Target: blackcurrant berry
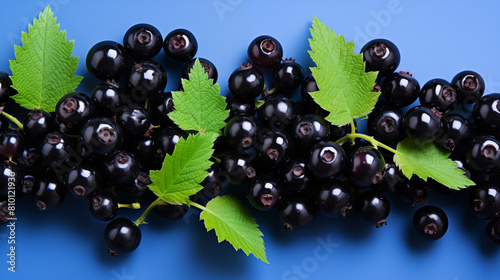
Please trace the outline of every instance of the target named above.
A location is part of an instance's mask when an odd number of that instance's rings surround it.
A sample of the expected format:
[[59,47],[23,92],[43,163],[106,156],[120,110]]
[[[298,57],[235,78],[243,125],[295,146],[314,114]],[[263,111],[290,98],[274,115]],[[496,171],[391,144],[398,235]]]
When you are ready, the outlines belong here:
[[390,204],[389,200],[386,195],[379,191],[371,189],[363,192],[356,198],[355,202],[354,207],[361,220],[369,224],[374,224],[378,228],[387,223],[386,219],[390,212]]
[[448,218],[445,212],[440,208],[436,206],[431,205],[427,205],[420,208],[414,213],[413,218],[413,227],[417,235],[422,238],[428,240],[437,240],[443,237],[447,231],[448,227]]
[[198,49],[198,44],[196,39],[194,35],[188,30],[180,28],[172,31],[166,35],[163,45],[163,49],[166,55],[171,58],[175,60],[183,62],[187,62],[194,58]]
[[214,162],[208,170],[207,169],[208,174],[205,178],[200,184],[203,188],[203,190],[202,191],[212,197],[214,197],[218,195],[221,191],[223,187],[223,176],[221,168],[219,163],[215,162]]
[[399,65],[400,61],[400,54],[399,50],[396,45],[392,42],[386,39],[375,39],[366,43],[361,49],[361,53],[365,62],[365,72],[375,71],[379,71],[378,77],[384,77],[392,73],[396,70]]
[[452,86],[453,86],[457,93],[457,101],[463,104],[470,104],[475,103],[481,98],[484,93],[485,89],[485,84],[484,80],[481,75],[476,72],[469,70],[465,70],[455,75],[451,81]]
[[423,144],[433,142],[441,129],[442,125],[441,120],[441,116],[440,112],[436,111],[435,109],[423,106],[416,106],[409,109],[406,113],[404,117],[404,127],[407,136]]
[[0,71],[0,107],[6,105],[6,104],[10,99],[10,97],[16,94],[17,94],[17,92],[12,86],[12,81],[10,77],[6,72]]
[[246,63],[248,64],[243,64],[232,72],[228,80],[228,85],[229,89],[236,99],[241,100],[245,100],[252,101],[259,96],[262,92],[264,88],[264,77],[260,70],[252,65],[251,63]]
[[63,182],[73,196],[78,199],[82,199],[87,198],[91,196],[96,192],[104,187],[104,179],[103,181],[101,170],[97,168],[88,162],[82,162],[81,164],[72,168],[65,176]]
[[127,80],[127,85],[130,91],[130,99],[134,102],[140,104],[144,102],[146,98],[154,96],[163,92],[167,84],[167,73],[163,66],[158,62],[151,60],[145,60],[133,63],[128,73]]
[[277,95],[273,94],[266,98],[264,104],[258,108],[257,113],[257,119],[265,126],[275,131],[280,130],[284,130],[294,124],[298,117],[298,111],[296,103],[290,99],[285,97],[281,95]]
[[138,247],[141,241],[142,234],[139,228],[135,223],[128,219],[123,217],[115,219],[108,223],[105,229],[104,234],[104,240],[109,249],[108,248],[108,252],[113,256],[118,256],[119,254],[132,252]]
[[306,160],[291,159],[282,169],[282,172],[284,180],[283,189],[286,191],[293,193],[304,191],[308,188],[311,176],[308,169]]
[[186,204],[176,205],[178,204],[172,204],[166,203],[168,204],[164,204],[156,205],[154,209],[159,216],[169,220],[178,220],[185,216],[189,208]]
[[133,182],[124,185],[123,187],[129,198],[136,199],[140,199],[146,196],[151,191],[148,186],[149,185],[153,183],[150,176],[148,171],[144,171],[142,170],[137,173],[137,174],[133,181]]
[[457,94],[455,90],[451,84],[447,81],[443,79],[436,78],[429,81],[422,86],[419,96],[419,100],[421,105],[431,108],[434,108],[438,111],[444,113],[452,109],[456,102],[457,98]]
[[277,65],[274,69],[273,76],[273,80],[276,88],[280,90],[285,92],[289,92],[294,90],[298,88],[302,83],[304,79],[304,71],[302,67],[299,63],[295,62],[295,59],[286,59],[281,63]]
[[127,151],[120,150],[106,157],[103,162],[103,170],[105,178],[109,183],[113,184],[124,185],[128,184],[133,183],[135,179],[140,171],[140,163],[138,162],[133,154]]
[[328,141],[330,138],[330,124],[322,117],[318,115],[310,114],[305,114],[298,118],[296,122],[292,125],[291,129],[291,133],[295,140],[298,145],[302,147],[303,150],[308,151],[314,145],[322,141]]
[[394,188],[394,192],[398,197],[404,201],[409,203],[414,206],[418,204],[426,204],[427,200],[426,199],[430,188],[429,187],[430,184],[415,175],[409,179],[405,178],[401,181],[395,184]]
[[484,96],[476,101],[473,108],[472,113],[473,118],[476,125],[484,132],[490,132],[495,135],[499,135],[500,123],[500,93],[493,93]]
[[113,219],[117,214],[119,207],[117,200],[115,195],[109,192],[99,192],[92,195],[90,199],[89,208],[91,215],[96,219],[102,221],[109,221]]
[[46,134],[55,130],[55,123],[54,119],[52,115],[46,111],[38,109],[34,109],[29,111],[27,115],[23,121],[23,129],[25,138],[27,142],[34,144],[39,144]]
[[126,92],[121,88],[114,84],[105,82],[96,86],[93,90],[91,94],[91,98],[94,104],[95,110],[96,115],[106,117],[111,117],[115,115],[124,105],[127,99]]
[[238,150],[246,150],[254,146],[256,139],[257,133],[260,129],[260,125],[254,117],[246,115],[237,115],[228,121],[224,130],[224,134],[230,146]]
[[55,109],[56,121],[61,123],[71,131],[77,133],[77,132],[83,124],[95,115],[95,108],[92,99],[88,96],[82,93],[74,92],[66,95],[59,99]]
[[338,180],[325,180],[318,182],[319,185],[315,187],[319,189],[318,190],[316,198],[318,206],[322,214],[327,217],[336,217],[341,216],[345,217],[352,208],[354,197],[353,189],[346,183],[342,181]]
[[25,145],[25,140],[23,134],[15,130],[8,129],[0,132],[0,158],[3,157],[12,159],[18,157],[23,153]]
[[181,138],[185,138],[187,136],[184,131],[175,126],[166,126],[168,127],[163,127],[156,131],[153,137],[154,144],[156,148],[157,153],[159,154],[161,158],[164,158],[167,154],[172,155],[172,154],[177,143]]
[[490,221],[489,221],[486,227],[485,232],[488,239],[495,244],[500,244],[500,218],[497,218]]
[[467,162],[471,168],[477,172],[482,173],[491,173],[500,170],[500,142],[496,138],[492,136],[482,135],[474,135],[467,146],[467,150],[466,155]]
[[163,40],[162,36],[159,30],[155,27],[149,24],[144,23],[140,23],[133,26],[128,29],[125,34],[123,40],[123,45],[126,50],[128,54],[137,59],[151,59],[160,52],[162,48]]
[[395,72],[387,76],[382,83],[381,89],[381,93],[384,97],[386,101],[396,106],[401,107],[405,107],[410,105],[418,99],[420,91],[420,84],[410,73],[406,72]]
[[325,178],[336,177],[342,173],[346,162],[346,156],[344,151],[342,147],[335,143],[330,141],[323,141],[314,145],[311,150],[308,160],[308,166],[310,170],[313,175],[319,178]]
[[57,179],[57,177],[52,174],[49,174],[39,180],[33,190],[36,205],[39,210],[45,210],[49,208],[53,208],[61,205],[66,197],[67,190],[66,186]]
[[365,146],[358,149],[352,153],[349,157],[349,164],[347,170],[348,175],[351,181],[355,183],[359,187],[368,187],[372,185],[376,185],[381,183],[384,177],[385,163],[384,157],[382,155],[379,150],[376,149],[372,146]]
[[260,137],[257,149],[259,151],[261,159],[263,164],[274,166],[277,166],[286,162],[294,155],[296,146],[294,141],[289,134],[282,131],[267,131]]
[[227,104],[226,109],[230,110],[229,116],[228,119],[230,119],[233,117],[241,114],[250,116],[254,116],[256,108],[255,107],[255,103],[254,101],[242,100],[237,99],[232,95],[228,95],[227,97],[226,95],[226,100]]
[[119,43],[112,41],[103,41],[96,44],[88,51],[86,59],[86,67],[89,72],[101,80],[117,80],[125,74],[128,66],[128,55],[124,47]]
[[151,122],[149,114],[146,108],[136,105],[131,104],[119,112],[116,117],[116,121],[120,126],[125,134],[125,137],[133,138],[138,137],[143,135],[150,130]]
[[469,205],[471,210],[474,215],[481,219],[491,219],[496,218],[500,216],[500,186],[498,183],[489,181],[482,181],[476,185],[471,187],[469,194]]
[[43,161],[49,166],[55,168],[60,168],[64,165],[67,164],[71,156],[72,144],[69,137],[65,134],[59,131],[55,131],[47,134],[43,140],[41,146],[40,150]]
[[289,231],[298,229],[303,228],[309,225],[314,221],[316,214],[316,207],[315,202],[303,196],[290,196],[282,199],[279,205],[278,210],[279,215],[281,222],[282,220],[284,230]]
[[169,118],[168,114],[174,110],[174,106],[173,102],[172,93],[170,92],[165,92],[152,96],[149,100],[148,105],[148,109],[152,125],[173,125],[173,121]]
[[281,45],[279,41],[271,36],[265,35],[261,35],[252,40],[248,48],[247,52],[248,56],[255,65],[262,68],[272,68],[276,66],[281,62],[283,55],[283,50]]
[[374,110],[368,117],[367,123],[367,127],[368,133],[376,139],[386,144],[391,146],[395,146],[399,142],[403,140],[406,136],[403,124],[404,113],[397,107],[391,106],[385,106]]
[[208,76],[209,80],[210,78],[214,84],[217,82],[218,76],[218,71],[216,67],[210,60],[204,58],[194,58],[184,64],[181,74],[181,78],[185,79],[189,79],[189,73],[193,67],[196,60],[197,59],[198,59],[200,63],[203,67]]
[[245,153],[233,152],[223,158],[220,165],[224,176],[229,183],[236,185],[238,185],[246,182],[250,179],[255,177],[257,173],[255,168],[249,155]]
[[123,140],[123,133],[121,128],[113,119],[96,117],[85,123],[81,129],[79,137],[84,150],[81,154],[85,155],[92,154],[101,156],[112,153],[121,147]]
[[279,177],[269,171],[264,173],[260,173],[248,183],[248,193],[247,197],[252,206],[259,210],[264,211],[268,211],[274,208],[277,204],[279,200],[282,187],[282,182]]
[[442,119],[442,127],[435,141],[437,145],[451,152],[455,150],[465,146],[469,141],[472,130],[471,126],[466,118],[458,114],[446,114]]

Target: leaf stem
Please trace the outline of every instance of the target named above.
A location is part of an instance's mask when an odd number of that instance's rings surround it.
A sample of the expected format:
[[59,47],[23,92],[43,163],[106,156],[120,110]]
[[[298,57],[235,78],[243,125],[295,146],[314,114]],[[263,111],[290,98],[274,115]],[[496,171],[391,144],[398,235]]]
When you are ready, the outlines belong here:
[[202,205],[192,201],[190,202],[190,206],[193,206],[203,211],[209,211],[206,207]]
[[163,200],[160,198],[158,198],[152,202],[146,209],[139,218],[135,221],[133,222],[138,226],[139,226],[143,224],[147,224],[148,223],[144,221],[146,217],[153,208],[158,205],[163,204]]
[[341,138],[336,141],[337,144],[341,144],[349,140],[353,140],[357,138],[360,138],[366,140],[376,148],[381,147],[388,151],[393,153],[397,153],[397,151],[393,148],[381,142],[370,136],[364,134],[358,133],[351,133]]
[[118,203],[118,207],[121,208],[138,209],[142,208],[141,207],[141,204],[137,202],[133,203],[126,204]]
[[16,124],[19,129],[23,130],[23,125],[18,119],[4,111],[5,110],[2,110],[0,111],[2,115],[4,115],[7,119]]

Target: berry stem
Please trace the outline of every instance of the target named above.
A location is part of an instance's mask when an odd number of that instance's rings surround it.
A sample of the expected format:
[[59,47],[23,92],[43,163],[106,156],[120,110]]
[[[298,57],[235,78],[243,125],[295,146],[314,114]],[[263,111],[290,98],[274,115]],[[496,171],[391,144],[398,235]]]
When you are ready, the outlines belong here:
[[3,108],[5,107],[1,107],[0,112],[3,115],[9,120],[17,125],[18,129],[24,130],[23,129],[23,125],[18,119],[4,111]]
[[210,210],[209,210],[204,206],[192,201],[190,202],[190,206],[193,206],[203,211],[207,211],[210,212]]
[[147,222],[145,220],[146,217],[152,209],[156,206],[164,203],[164,201],[160,198],[159,197],[151,203],[142,214],[134,223],[135,224],[138,226],[142,225],[143,224],[147,224]]
[[118,203],[118,207],[121,208],[138,209],[142,208],[141,207],[141,204],[137,202],[133,203],[125,204]]
[[384,144],[372,137],[364,134],[358,133],[351,133],[341,138],[336,141],[337,144],[341,144],[349,140],[353,140],[357,138],[360,138],[366,140],[376,148],[381,147],[392,153],[396,154],[397,152],[395,149],[385,144]]

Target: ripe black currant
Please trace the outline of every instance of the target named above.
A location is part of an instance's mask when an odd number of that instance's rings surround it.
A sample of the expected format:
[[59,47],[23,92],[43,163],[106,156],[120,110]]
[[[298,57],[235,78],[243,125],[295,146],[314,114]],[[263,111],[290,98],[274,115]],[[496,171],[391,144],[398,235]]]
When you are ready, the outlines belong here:
[[163,66],[158,62],[151,60],[145,60],[138,62],[134,62],[128,73],[127,80],[127,85],[130,91],[129,97],[133,102],[141,104],[145,101],[146,98],[154,96],[163,92],[167,84],[167,73]]
[[272,68],[276,66],[281,62],[283,55],[283,50],[281,45],[279,41],[271,36],[265,35],[261,35],[252,40],[248,48],[247,52],[248,56],[256,66],[263,68]]
[[396,45],[392,42],[388,40],[384,39],[375,39],[368,42],[363,46],[361,50],[361,54],[363,54],[363,59],[365,62],[365,72],[375,71],[379,71],[378,77],[384,77],[392,73],[396,70],[399,65],[400,61],[400,54],[399,50]]
[[127,99],[126,93],[123,89],[118,87],[118,85],[106,82],[96,85],[91,94],[91,98],[93,102],[95,109],[96,115],[104,117],[111,117],[115,115],[124,106],[124,103]]
[[46,111],[38,109],[34,109],[29,111],[27,115],[23,121],[23,128],[25,140],[30,143],[39,144],[43,138],[46,134],[55,130],[55,124],[54,119],[52,115]]
[[197,59],[198,59],[200,63],[203,67],[208,76],[209,80],[210,78],[214,84],[217,82],[218,76],[218,71],[216,67],[210,60],[204,58],[194,58],[184,64],[181,74],[181,78],[185,79],[189,79],[189,73],[193,67],[196,60]]
[[86,67],[89,72],[101,80],[117,80],[125,74],[129,63],[128,55],[124,47],[119,43],[112,41],[103,41],[94,45],[88,52],[86,58]]
[[104,188],[104,179],[103,181],[101,170],[89,162],[82,162],[81,164],[72,168],[65,176],[63,182],[70,192],[75,198],[80,199],[88,198],[94,195],[94,193],[103,188]]
[[174,110],[174,106],[173,102],[172,93],[170,92],[162,92],[164,93],[157,94],[153,96],[149,99],[148,105],[148,109],[151,122],[154,125],[173,125],[173,123],[169,117],[168,114]]
[[445,212],[440,208],[436,206],[431,205],[427,205],[420,208],[414,213],[413,218],[413,227],[417,235],[422,238],[428,240],[437,240],[444,236],[447,231],[448,227],[448,218]]
[[368,133],[376,139],[388,145],[392,146],[396,145],[399,141],[403,140],[406,136],[403,125],[403,121],[404,115],[402,111],[397,107],[393,106],[385,106],[374,110],[368,117],[367,123],[367,127]]
[[304,160],[296,159],[292,159],[281,169],[282,175],[284,179],[283,190],[293,193],[304,191],[308,188],[310,180],[310,176],[309,171],[307,167],[307,162]]
[[473,118],[476,125],[484,132],[489,132],[495,135],[499,135],[500,123],[500,93],[492,93],[487,95],[486,95],[476,101],[473,108],[472,113]]
[[113,257],[123,253],[128,253],[134,251],[139,245],[141,241],[142,234],[139,228],[135,223],[128,219],[123,217],[119,217],[109,222],[105,229],[104,234],[104,240],[109,249],[108,248],[108,253],[112,255]]
[[139,23],[129,28],[126,32],[123,39],[123,45],[129,55],[137,59],[148,59],[152,58],[160,52],[162,48],[163,40],[162,36],[159,30],[155,27],[149,24],[143,23]]
[[246,182],[250,179],[255,177],[257,173],[255,168],[249,155],[245,153],[241,153],[234,151],[222,159],[220,166],[224,176],[229,183],[236,185],[238,185]]
[[227,141],[234,149],[241,150],[246,150],[254,146],[256,139],[257,133],[260,129],[260,125],[254,117],[246,115],[237,115],[228,121],[225,127],[224,132],[224,136],[226,137]]
[[80,140],[83,145],[82,155],[87,155],[90,153],[96,155],[104,155],[112,153],[121,147],[123,140],[123,133],[121,128],[112,118],[105,118],[97,117],[91,119],[84,124],[80,132]]
[[131,138],[138,137],[143,135],[150,129],[151,123],[150,117],[147,109],[139,105],[131,104],[119,112],[116,117],[116,121],[120,126],[125,134],[125,136]]
[[22,185],[22,181],[24,176],[22,169],[15,163],[11,161],[2,161],[0,164],[0,196],[4,196],[6,197],[10,194],[16,193],[17,189],[18,191]]
[[265,126],[275,131],[280,130],[284,130],[293,125],[298,117],[298,111],[296,103],[290,99],[281,95],[276,95],[274,94],[264,99],[265,103],[257,109],[257,119]]
[[302,67],[299,63],[295,62],[295,59],[288,58],[284,60],[274,68],[273,77],[274,84],[275,88],[285,92],[289,92],[298,88],[302,83],[304,79],[304,71]]
[[458,114],[448,114],[442,117],[442,127],[435,141],[437,145],[451,152],[455,150],[465,146],[469,141],[472,130],[471,126],[466,118]]
[[405,107],[410,105],[418,99],[420,91],[420,84],[410,73],[406,72],[395,72],[387,76],[382,83],[381,89],[381,93],[384,97],[386,101],[396,106],[401,107]]
[[9,76],[6,72],[0,71],[0,106],[4,106],[9,100],[11,96],[12,96],[18,93],[17,92],[13,87],[12,89],[12,81]]
[[390,204],[389,200],[386,195],[379,191],[372,189],[360,193],[356,199],[354,205],[356,212],[361,219],[363,221],[369,224],[374,224],[378,228],[387,223],[386,219],[390,212]]
[[128,184],[133,183],[135,179],[140,171],[140,164],[132,153],[123,150],[119,150],[114,153],[109,155],[104,159],[103,164],[103,172],[104,177],[109,183],[113,184],[124,185]]
[[175,126],[169,126],[163,127],[156,131],[153,137],[154,144],[156,148],[156,151],[162,159],[168,154],[171,156],[177,143],[181,138],[185,138],[187,136],[185,132],[179,128]]
[[197,41],[194,35],[190,31],[185,29],[179,28],[172,31],[166,35],[163,45],[163,49],[166,55],[171,58],[175,60],[183,62],[187,62],[194,58],[198,49]]
[[330,138],[330,124],[322,117],[318,115],[310,114],[305,114],[298,118],[291,128],[291,134],[294,138],[297,144],[302,147],[303,151],[309,151],[312,146],[319,142],[324,141],[328,141]]
[[277,204],[279,200],[282,187],[282,182],[280,178],[271,172],[266,172],[264,173],[260,173],[249,182],[248,187],[248,193],[247,197],[252,206],[259,210],[264,211],[268,211],[272,209]]
[[354,195],[352,187],[346,183],[342,181],[338,180],[321,180],[316,188],[318,188],[316,198],[318,206],[322,214],[327,217],[336,217],[341,216],[345,217],[352,208],[352,204],[354,200]]
[[420,105],[435,109],[443,114],[452,109],[456,102],[457,98],[457,94],[455,90],[451,84],[447,81],[443,79],[436,78],[429,81],[422,86],[419,96]]
[[441,129],[442,125],[441,120],[441,116],[440,112],[436,111],[435,109],[423,106],[416,106],[409,109],[406,113],[404,117],[404,128],[407,135],[409,137],[416,140],[422,144],[433,142]]
[[385,162],[384,158],[380,152],[372,146],[366,146],[359,148],[349,155],[349,163],[347,168],[347,172],[350,180],[356,185],[363,188],[379,184],[383,181],[385,166]]
[[463,104],[470,104],[475,103],[481,98],[484,93],[485,89],[485,84],[484,80],[481,75],[476,72],[469,70],[465,70],[455,75],[451,81],[452,86],[453,86],[457,93],[457,101]]
[[95,115],[95,108],[92,99],[88,96],[82,93],[74,92],[66,95],[59,99],[55,109],[56,122],[61,123],[71,131],[77,133],[81,126],[87,121]]
[[310,170],[313,175],[319,178],[325,178],[336,177],[342,173],[346,162],[346,156],[344,151],[342,147],[335,143],[330,141],[323,141],[314,145],[311,150],[308,160],[308,166]]
[[66,164],[70,158],[71,154],[70,150],[72,146],[70,139],[67,135],[59,131],[55,131],[47,134],[43,140],[41,146],[40,150],[43,161],[49,166],[53,168],[59,168]]
[[140,170],[137,174],[133,181],[127,184],[124,184],[122,187],[128,196],[130,198],[138,200],[144,197],[149,193],[151,192],[151,191],[148,186],[149,185],[153,183],[150,176],[148,171],[144,170]]
[[256,98],[261,94],[264,88],[264,77],[260,70],[252,65],[251,63],[243,64],[232,72],[228,80],[228,85],[229,89],[236,99],[241,100],[253,101]]
[[474,215],[481,219],[491,219],[496,218],[500,216],[500,186],[498,183],[490,181],[482,181],[476,185],[471,187],[469,194],[469,205],[471,210]]
[[284,230],[289,231],[298,229],[303,228],[309,225],[314,221],[316,214],[316,206],[315,201],[311,200],[304,196],[295,195],[282,198],[279,205],[278,210],[279,215],[281,222],[282,220]]
[[66,186],[57,179],[57,177],[52,174],[48,174],[39,180],[33,190],[36,205],[39,210],[47,210],[45,209],[56,207],[62,204],[65,198],[67,191]]
[[0,132],[0,157],[10,158],[14,158],[19,157],[23,153],[25,146],[25,140],[23,134],[15,130],[8,129]]
[[398,197],[404,201],[409,203],[414,206],[418,204],[424,204],[428,203],[426,199],[429,191],[429,187],[430,183],[428,183],[415,175],[410,178],[412,179],[407,179],[406,177],[402,180],[396,183],[394,187],[394,192]]
[[491,173],[500,170],[500,143],[495,137],[486,135],[474,135],[471,140],[467,147],[466,158],[467,162],[471,168],[477,172],[482,173]]
[[257,143],[257,149],[259,152],[262,163],[266,165],[277,166],[286,162],[294,155],[296,147],[295,148],[295,143],[291,136],[283,131],[272,131],[270,130],[259,136],[259,143]]
[[489,221],[486,227],[485,232],[488,239],[495,244],[500,244],[500,218],[497,218],[490,221]]
[[109,192],[102,191],[102,192],[95,193],[91,196],[89,205],[89,209],[92,216],[96,219],[102,221],[109,221],[113,219],[117,214],[119,207],[117,200],[115,195]]
[[232,95],[228,95],[227,97],[226,95],[226,100],[227,104],[226,109],[230,110],[230,113],[228,119],[241,114],[245,115],[254,116],[256,108],[255,107],[255,103],[254,101],[242,100],[237,99]]
[[178,220],[185,216],[189,208],[186,204],[176,205],[178,204],[170,204],[166,203],[168,204],[161,204],[154,207],[155,212],[161,217],[170,220]]

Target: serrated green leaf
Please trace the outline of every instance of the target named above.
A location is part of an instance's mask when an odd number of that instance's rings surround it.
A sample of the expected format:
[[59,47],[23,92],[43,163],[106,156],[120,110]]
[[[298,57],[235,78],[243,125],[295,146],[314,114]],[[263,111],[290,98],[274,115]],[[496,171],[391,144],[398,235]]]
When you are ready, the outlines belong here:
[[409,178],[414,174],[425,180],[426,180],[430,177],[442,184],[452,189],[458,190],[476,184],[466,176],[464,171],[458,168],[455,162],[448,158],[450,154],[439,148],[432,143],[424,144],[419,143],[409,138],[408,138],[398,143],[394,159],[395,164],[400,168],[405,175]]
[[161,170],[151,170],[150,176],[153,183],[148,186],[158,197],[172,204],[184,204],[188,202],[190,196],[195,194],[202,189],[201,183],[208,173],[206,170],[214,163],[209,160],[213,152],[213,144],[216,138],[216,133],[190,134],[186,139],[181,138],[177,143],[171,156],[167,154],[163,163]]
[[226,104],[225,97],[220,95],[220,88],[219,84],[213,84],[213,79],[208,79],[208,74],[197,58],[189,74],[189,79],[182,79],[182,84],[184,91],[175,91],[172,93],[175,106],[175,110],[169,113],[169,117],[181,128],[185,130],[206,131],[217,133],[226,125],[225,121],[229,115],[229,110],[226,110]]
[[236,250],[242,249],[247,256],[251,253],[257,258],[266,263],[268,263],[261,231],[259,230],[254,218],[248,214],[248,210],[235,198],[229,195],[216,197],[208,202],[205,208],[200,215],[200,219],[205,221],[205,226],[208,232],[214,228],[219,242],[226,240],[231,243]]
[[34,19],[33,25],[29,25],[27,33],[23,32],[21,37],[23,46],[15,46],[15,54],[16,60],[10,60],[10,68],[13,74],[11,78],[13,83],[13,87],[19,92],[12,97],[19,105],[27,109],[33,109],[35,108],[53,112],[57,103],[62,96],[75,90],[83,77],[75,75],[78,64],[78,57],[72,57],[74,41],[66,41],[66,31],[60,31],[57,22],[49,5],[40,15],[38,19]]
[[371,72],[365,73],[365,65],[361,54],[354,54],[354,45],[353,41],[345,43],[345,39],[342,35],[338,35],[331,29],[327,28],[325,24],[321,22],[314,16],[311,31],[312,39],[309,39],[311,50],[308,52],[317,66],[310,68],[319,90],[310,94],[319,105],[330,113],[326,118],[330,122],[335,125],[341,126],[346,124],[357,118],[368,115],[374,107],[379,97],[380,93],[376,92],[371,92],[374,86],[377,76],[377,72]]

